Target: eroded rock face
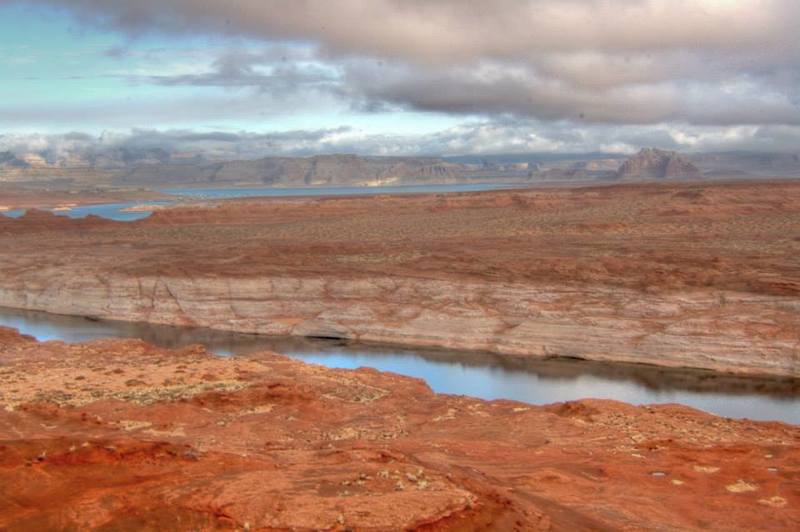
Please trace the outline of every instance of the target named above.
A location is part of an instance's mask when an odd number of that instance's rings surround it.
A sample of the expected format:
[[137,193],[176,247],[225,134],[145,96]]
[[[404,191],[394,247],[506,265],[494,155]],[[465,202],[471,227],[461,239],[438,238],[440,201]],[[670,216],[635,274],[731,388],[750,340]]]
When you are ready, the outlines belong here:
[[787,298],[733,293],[721,305],[718,296],[695,291],[650,296],[634,290],[596,286],[569,288],[551,285],[530,286],[514,283],[480,283],[377,276],[366,279],[303,277],[224,278],[157,276],[129,277],[110,273],[101,277],[61,269],[45,268],[26,277],[25,292],[6,287],[1,293],[0,305],[103,318],[209,328],[249,333],[352,339],[362,341],[467,350],[479,350],[520,356],[566,356],[592,360],[649,363],[674,367],[695,367],[742,374],[767,374],[800,377],[800,361],[795,357],[796,331],[769,327],[770,334],[752,334],[752,322],[792,322],[798,317]]
[[686,158],[674,151],[667,151],[651,148],[645,148],[622,164],[617,172],[617,177],[621,179],[644,178],[658,178],[662,179],[679,178],[696,178],[701,176],[699,169]]
[[723,529],[795,529],[800,519],[800,429],[785,424],[727,420],[679,406],[637,407],[609,401],[584,401],[540,407],[508,401],[486,401],[434,394],[421,381],[371,370],[333,370],[266,353],[226,359],[212,357],[199,347],[168,351],[137,341],[106,340],[86,344],[40,343],[0,327],[0,528],[7,530],[78,529],[269,529],[442,530]]
[[67,314],[178,325],[195,325],[242,332],[338,337],[413,345],[482,350],[526,356],[562,356],[705,368],[729,372],[800,376],[800,183],[679,184],[398,197],[230,201],[211,206],[166,209],[139,223],[120,223],[90,219],[73,221],[37,212],[18,220],[0,219],[0,305]]

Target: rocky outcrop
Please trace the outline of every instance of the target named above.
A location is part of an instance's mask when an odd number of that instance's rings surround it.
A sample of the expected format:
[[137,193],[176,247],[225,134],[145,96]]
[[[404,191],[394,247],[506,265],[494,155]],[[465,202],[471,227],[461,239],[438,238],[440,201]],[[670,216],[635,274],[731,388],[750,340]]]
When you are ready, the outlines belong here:
[[652,529],[795,530],[800,517],[798,481],[800,457],[800,429],[791,425],[722,419],[678,405],[635,407],[617,402],[588,400],[540,407],[509,401],[487,401],[435,394],[419,380],[367,369],[352,371],[328,369],[266,352],[226,359],[211,356],[198,346],[168,352],[135,340],[109,340],[73,345],[56,342],[40,343],[0,327],[0,527],[4,530],[100,529],[207,530],[226,528],[242,530],[567,530]]
[[676,152],[659,150],[652,148],[645,148],[622,164],[617,172],[616,177],[620,179],[648,178],[667,179],[697,178],[701,176],[699,169],[687,159]]
[[732,292],[711,294],[693,290],[655,296],[634,290],[596,286],[571,287],[493,282],[476,283],[379,276],[364,279],[320,277],[267,276],[247,279],[233,278],[154,276],[135,277],[61,267],[27,273],[22,284],[7,278],[0,280],[0,306],[109,319],[204,327],[248,333],[339,338],[394,344],[486,351],[510,355],[542,357],[562,356],[592,360],[658,364],[663,366],[704,368],[725,372],[800,377],[797,335],[780,336],[753,334],[754,323],[796,322],[800,307],[796,299]]

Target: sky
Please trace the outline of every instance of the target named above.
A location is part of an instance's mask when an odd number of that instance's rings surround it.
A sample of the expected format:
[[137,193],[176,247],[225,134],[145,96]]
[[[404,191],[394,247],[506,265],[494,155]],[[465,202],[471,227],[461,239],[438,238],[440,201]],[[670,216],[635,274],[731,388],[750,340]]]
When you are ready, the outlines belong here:
[[0,0],[0,151],[64,153],[114,146],[158,147],[171,151],[202,152],[218,158],[345,152],[380,155],[552,152],[632,152],[645,145],[684,151],[800,151],[800,3],[795,0],[263,0]]

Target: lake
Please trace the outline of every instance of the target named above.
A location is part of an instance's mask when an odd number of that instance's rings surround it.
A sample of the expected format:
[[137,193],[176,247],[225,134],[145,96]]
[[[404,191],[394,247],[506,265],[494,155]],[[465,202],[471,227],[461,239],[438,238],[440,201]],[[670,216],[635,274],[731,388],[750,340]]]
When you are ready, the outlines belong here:
[[800,425],[800,381],[787,379],[744,378],[701,371],[675,370],[643,365],[597,363],[575,360],[533,360],[480,353],[381,346],[301,338],[281,338],[198,329],[161,326],[152,324],[103,321],[0,308],[0,325],[13,327],[42,341],[55,340],[78,342],[114,337],[137,338],[165,347],[177,347],[199,343],[220,356],[229,356],[262,350],[272,350],[309,362],[331,367],[352,369],[364,366],[424,379],[436,392],[471,396],[487,399],[511,399],[534,404],[542,404],[586,398],[613,399],[635,404],[679,403],[727,417],[785,421]]
[[[179,188],[161,189],[160,192],[176,196],[185,200],[196,200],[200,201],[262,197],[321,196],[335,196],[436,193],[484,191],[511,188],[520,188],[521,185],[483,183],[479,184],[420,185],[373,187],[328,187],[306,188],[239,188],[235,187],[219,188]],[[91,215],[118,221],[133,221],[142,219],[151,215],[153,211],[144,209],[133,212],[127,212],[131,207],[149,205],[169,205],[177,202],[165,200],[141,200],[129,202],[85,205],[74,207],[68,210],[53,210],[55,214],[73,218],[81,218]],[[0,212],[6,216],[17,218],[25,213],[24,208]]]
[[161,189],[160,192],[191,198],[207,200],[258,197],[324,196],[381,195],[436,193],[469,192],[516,188],[520,188],[525,185],[496,183],[472,183],[467,184],[410,185],[398,186],[363,187],[320,187],[286,188],[183,188]]

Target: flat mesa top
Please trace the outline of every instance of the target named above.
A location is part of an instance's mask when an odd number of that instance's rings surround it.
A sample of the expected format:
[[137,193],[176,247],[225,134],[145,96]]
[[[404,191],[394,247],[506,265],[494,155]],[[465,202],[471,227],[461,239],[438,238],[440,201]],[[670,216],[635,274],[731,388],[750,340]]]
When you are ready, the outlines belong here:
[[406,274],[437,278],[464,278],[543,283],[560,282],[599,283],[651,290],[696,289],[738,290],[788,295],[800,294],[800,181],[765,182],[652,184],[494,191],[476,193],[334,198],[260,198],[222,201],[158,211],[146,220],[128,224],[92,219],[70,221],[34,211],[19,221],[0,218],[0,238],[4,271],[41,259],[55,252],[99,271],[112,267],[132,274],[152,271],[245,276],[280,272],[293,275],[335,274],[340,275]]

